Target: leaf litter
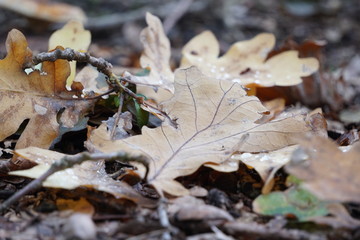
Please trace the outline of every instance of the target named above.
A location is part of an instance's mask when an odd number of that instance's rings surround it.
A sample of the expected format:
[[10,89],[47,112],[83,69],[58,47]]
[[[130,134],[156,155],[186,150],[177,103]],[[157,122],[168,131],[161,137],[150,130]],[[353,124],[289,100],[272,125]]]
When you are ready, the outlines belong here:
[[[301,221],[311,221],[336,227],[355,228],[359,223],[349,215],[342,205],[334,202],[357,202],[356,190],[345,175],[352,176],[354,168],[344,168],[339,177],[345,180],[335,185],[333,173],[326,177],[322,174],[327,162],[315,166],[303,164],[323,153],[333,148],[333,160],[355,155],[356,150],[352,150],[350,155],[341,155],[334,144],[323,144],[320,153],[311,149],[316,143],[323,142],[323,138],[314,142],[303,142],[299,151],[297,145],[307,134],[326,136],[326,122],[321,112],[308,113],[302,112],[283,112],[285,102],[281,99],[268,104],[270,109],[265,108],[257,97],[247,95],[243,87],[274,86],[286,86],[301,83],[301,77],[310,75],[318,69],[318,62],[313,58],[299,58],[297,51],[286,51],[267,58],[270,51],[274,46],[275,40],[273,34],[261,34],[250,40],[236,43],[223,55],[219,58],[219,45],[214,35],[210,32],[205,32],[195,37],[184,47],[182,62],[179,69],[173,73],[170,67],[170,46],[159,19],[151,14],[146,15],[148,26],[142,33],[141,38],[144,45],[144,53],[141,58],[141,66],[150,69],[150,76],[139,77],[126,73],[122,76],[129,78],[130,82],[137,83],[138,93],[142,93],[141,88],[156,94],[145,94],[157,100],[161,109],[176,120],[176,126],[167,122],[156,128],[142,127],[140,135],[128,136],[131,126],[128,118],[118,125],[111,118],[96,129],[90,128],[86,145],[89,151],[115,152],[121,150],[135,156],[139,154],[145,155],[150,161],[149,172],[146,182],[155,188],[161,196],[180,196],[187,195],[191,192],[184,187],[178,177],[185,177],[195,172],[203,165],[222,172],[236,171],[240,161],[247,164],[248,169],[254,169],[265,183],[262,194],[253,202],[254,211],[267,215],[281,215],[288,217],[291,212]],[[73,189],[84,186],[113,194],[114,196],[131,200],[142,206],[153,205],[153,201],[142,196],[125,182],[113,180],[105,171],[104,161],[88,161],[72,168],[53,174],[43,185],[55,188]],[[237,215],[230,215],[224,210],[202,203],[188,206],[189,200],[186,196],[174,198],[169,206],[177,210],[168,212],[171,218],[182,222],[204,220],[211,223],[212,218],[222,218],[223,222],[233,223],[233,228],[223,228],[233,232],[241,228],[241,222],[234,221]],[[28,146],[20,140],[15,154],[39,164],[31,169],[18,171],[12,173],[34,178],[38,177],[56,160],[62,158],[64,154],[37,148],[19,149]],[[45,96],[56,102],[75,93],[65,89],[65,83],[69,73],[69,64],[63,60],[58,60],[54,63],[44,62],[42,71],[35,71],[23,79],[40,75],[54,65],[55,73],[60,73],[61,81],[55,80],[54,89],[35,89],[32,99]],[[300,178],[300,187],[305,187],[309,192],[299,189],[291,188],[285,191],[271,192],[275,173],[280,171],[284,163],[286,171]],[[18,41],[7,40],[7,47],[12,44],[19,44],[8,49],[8,57],[12,54],[11,50],[15,49],[16,73],[22,72],[23,63],[29,62],[31,55],[23,36],[16,32]],[[288,162],[290,157],[303,152],[310,159]],[[145,167],[133,161],[136,174],[145,177]],[[41,105],[32,107],[37,114],[49,116],[47,111]],[[45,144],[36,142],[31,146],[49,147],[50,137],[45,136]],[[110,139],[111,130],[115,125],[119,134],[115,141]],[[22,87],[23,82],[18,89],[24,92],[34,91],[34,86]],[[94,92],[98,89],[97,82],[92,80],[88,85]],[[51,138],[57,135],[57,125],[53,123],[53,127]],[[334,162],[331,172],[343,167]],[[315,203],[315,209],[307,209],[309,201]],[[343,196],[336,196],[338,189],[344,189]],[[240,201],[237,208],[244,209],[244,202]],[[328,202],[317,202],[315,195]],[[277,193],[277,197],[286,201],[271,200]],[[78,106],[76,101],[66,100],[71,104]],[[351,166],[357,166],[355,160],[350,160]],[[29,137],[29,133],[24,131],[21,136]],[[134,186],[139,190],[140,186],[146,186],[141,183]],[[159,94],[163,90],[168,91],[167,95]],[[15,130],[10,130],[4,138],[8,136]],[[282,68],[285,64],[289,66],[286,70]],[[315,172],[314,176],[309,176],[309,172]],[[289,200],[287,195],[296,197]],[[30,107],[22,112],[30,112]],[[94,73],[91,78],[99,77]],[[330,213],[333,217],[325,216]]]
[[30,146],[35,146],[44,148],[48,148],[59,133],[60,126],[71,128],[91,109],[94,103],[93,101],[79,101],[73,100],[73,96],[77,94],[77,91],[68,91],[65,87],[66,80],[70,72],[69,63],[64,60],[58,60],[54,62],[44,62],[41,71],[36,70],[27,75],[23,69],[25,65],[31,63],[32,53],[23,34],[17,30],[12,30],[9,34],[6,43],[7,55],[4,59],[0,60],[0,81],[1,85],[0,90],[1,102],[0,111],[1,115],[0,120],[0,139],[3,140],[7,137],[16,132],[23,121],[29,118],[29,121],[25,129],[22,133],[17,143],[16,148],[24,148]]

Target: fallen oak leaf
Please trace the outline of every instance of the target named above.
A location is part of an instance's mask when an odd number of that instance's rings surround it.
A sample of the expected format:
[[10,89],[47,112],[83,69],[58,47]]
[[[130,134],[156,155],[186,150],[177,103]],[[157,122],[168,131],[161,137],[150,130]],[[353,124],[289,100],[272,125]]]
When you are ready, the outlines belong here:
[[243,85],[250,86],[256,85],[268,87],[271,86],[287,86],[296,85],[302,82],[301,77],[310,75],[316,71],[320,67],[316,58],[298,58],[298,51],[286,51],[267,59],[267,55],[274,46],[275,42],[274,34],[262,33],[250,40],[238,42],[232,45],[228,51],[223,56],[219,57],[220,50],[218,41],[210,31],[206,31],[196,36],[185,45],[182,51],[183,56],[180,68],[192,66],[197,66],[206,76],[213,76],[218,79],[226,79],[238,82]]
[[144,47],[144,50],[140,58],[140,63],[141,67],[150,69],[150,72],[148,76],[135,76],[127,72],[122,75],[133,83],[137,84],[137,93],[147,96],[149,98],[153,99],[159,103],[170,98],[174,92],[174,74],[170,67],[170,59],[171,53],[170,42],[165,33],[160,19],[150,13],[146,13],[146,21],[149,26],[143,29],[140,35],[140,39]]
[[[140,39],[144,46],[144,51],[140,59],[140,63],[143,68],[150,68],[150,78],[152,78],[151,85],[155,85],[159,84],[164,88],[172,92],[175,90],[173,85],[174,79],[174,74],[171,69],[169,64],[171,52],[169,39],[166,36],[160,19],[153,15],[147,12],[146,16],[146,20],[148,27],[143,30],[140,35]],[[158,80],[157,84],[154,80]]]
[[[177,128],[164,123],[160,127],[153,129],[142,127],[142,134],[119,140],[112,141],[104,126],[92,131],[86,143],[87,148],[104,152],[111,152],[121,149],[131,154],[144,155],[150,160],[148,182],[154,186],[160,194],[166,192],[176,196],[188,194],[188,190],[183,187],[175,178],[193,173],[202,165],[206,163],[220,164],[226,160],[236,151],[251,152],[258,152],[266,150],[273,150],[296,143],[298,137],[311,130],[304,120],[304,116],[300,115],[260,124],[254,122],[262,117],[262,113],[267,111],[261,104],[258,98],[251,96],[247,96],[241,85],[237,83],[212,79],[204,75],[197,68],[193,67],[188,69],[177,70],[175,77],[175,93],[172,99],[162,104],[163,109],[172,117],[177,118]],[[137,165],[139,174],[144,175],[144,170],[141,165]],[[244,140],[245,135],[249,136]]]
[[[233,154],[228,160],[217,165],[211,164],[205,164],[205,166],[212,168],[215,170],[225,172],[233,172],[237,170],[240,161],[253,168],[258,172],[264,183],[262,190],[263,194],[270,192],[274,184],[274,176],[277,171],[290,161],[293,153],[298,147],[298,145],[291,145],[283,148],[271,151],[254,152],[254,153],[249,152],[237,153]],[[322,114],[321,109],[316,109],[311,112],[307,113],[310,110],[303,108],[291,108],[276,114],[278,115],[272,121],[277,121],[288,118],[292,116],[305,115],[306,113],[305,121],[312,130],[312,134],[320,136],[327,137],[327,130],[326,121]],[[263,124],[270,121],[267,117],[271,114],[271,109],[269,115],[264,115],[258,120],[254,122],[258,124]],[[276,100],[274,105],[277,106]]]
[[285,170],[296,177],[302,180],[301,186],[303,187],[319,198],[326,201],[347,202],[360,202],[360,189],[357,184],[360,182],[360,174],[359,176],[360,166],[359,155],[360,147],[359,143],[355,143],[348,152],[342,152],[337,145],[329,140],[318,137],[312,137],[301,142],[301,147],[293,154],[291,162],[285,166]]
[[66,79],[69,74],[69,63],[65,60],[58,60],[54,62],[43,62],[42,72],[38,71],[34,71],[27,75],[22,68],[32,60],[32,53],[28,46],[24,35],[19,31],[14,29],[10,32],[6,41],[7,56],[0,61],[0,123],[0,141],[16,132],[20,125],[24,120],[29,119],[29,122],[19,139],[16,146],[17,149],[29,146],[36,146],[44,148],[48,148],[54,139],[58,136],[60,125],[69,128],[73,127],[87,112],[93,105],[94,101],[86,101],[66,100],[62,98],[71,99],[75,93],[66,90],[65,85]]
[[[154,202],[152,200],[144,198],[125,182],[115,181],[109,176],[107,174],[105,170],[105,162],[102,160],[84,161],[80,164],[64,170],[56,172],[47,178],[42,184],[45,187],[59,188],[71,190],[80,187],[87,187],[109,193],[118,198],[124,198],[130,200],[143,206],[154,206]],[[43,175],[46,171],[50,169],[51,165],[69,155],[67,155],[57,152],[34,147],[28,147],[28,148],[16,150],[15,153],[16,155],[38,164],[34,167],[30,169],[24,170],[13,171],[8,174],[13,175],[35,178],[38,178]]]

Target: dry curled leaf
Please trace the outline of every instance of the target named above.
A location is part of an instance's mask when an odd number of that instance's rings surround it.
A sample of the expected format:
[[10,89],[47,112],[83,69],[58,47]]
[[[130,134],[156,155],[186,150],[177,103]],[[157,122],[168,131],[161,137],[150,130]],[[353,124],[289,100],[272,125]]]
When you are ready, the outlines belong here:
[[304,187],[322,200],[346,202],[360,202],[360,190],[359,186],[360,178],[360,163],[359,158],[360,146],[357,142],[348,152],[342,152],[335,143],[323,138],[318,137],[314,137],[310,139],[307,139],[301,143],[301,148],[295,152],[290,163],[286,167],[286,171],[302,180],[302,186]]
[[20,138],[17,143],[16,148],[23,148],[29,146],[36,146],[44,148],[48,148],[59,133],[59,129],[60,125],[69,128],[73,127],[84,114],[89,110],[93,103],[92,101],[81,101],[71,100],[74,93],[66,90],[65,85],[70,70],[68,62],[64,60],[58,60],[54,62],[44,62],[42,68],[41,72],[36,70],[27,75],[23,69],[25,65],[31,61],[32,57],[32,53],[23,34],[17,30],[11,30],[6,41],[7,56],[0,61],[0,141],[16,132],[23,120],[30,119]]
[[161,22],[159,18],[147,12],[146,17],[146,21],[149,26],[143,29],[140,35],[140,39],[144,47],[144,50],[141,56],[140,61],[141,67],[150,69],[150,72],[148,76],[134,76],[127,72],[123,73],[125,77],[129,78],[132,82],[137,84],[137,92],[155,100],[158,102],[169,99],[174,91],[174,74],[170,67],[170,59],[171,53],[170,42],[165,33]]
[[[72,189],[83,186],[90,187],[100,191],[107,192],[118,198],[125,198],[144,206],[149,206],[153,205],[152,200],[144,198],[128,185],[124,182],[115,181],[106,174],[104,161],[86,161],[81,164],[65,170],[57,172],[50,176],[43,184],[43,186],[55,188]],[[51,164],[65,156],[64,154],[53,151],[32,147],[16,150],[15,154],[21,157],[34,162],[38,164],[38,165],[30,169],[10,172],[11,175],[23,176],[33,178],[38,178],[49,169]]]
[[[94,130],[86,143],[88,147],[92,147],[104,152],[111,152],[121,149],[131,154],[142,154],[147,156],[150,161],[148,180],[160,193],[166,192],[175,195],[187,195],[189,191],[174,179],[180,176],[188,175],[194,172],[205,163],[219,164],[228,159],[235,151],[256,152],[267,150],[273,150],[296,143],[295,139],[311,129],[305,123],[304,116],[298,115],[262,124],[255,123],[262,115],[261,113],[267,111],[261,104],[258,98],[251,96],[247,96],[241,85],[230,81],[221,81],[204,76],[197,68],[193,67],[188,69],[178,70],[175,75],[175,93],[173,98],[163,104],[163,108],[172,117],[177,119],[177,128],[164,123],[160,127],[153,129],[142,127],[142,135],[135,136],[115,141],[111,141],[104,127]],[[139,165],[139,173],[144,175],[144,170]]]
[[65,22],[76,19],[82,22],[86,22],[86,16],[84,12],[79,8],[68,4],[62,3],[57,3],[44,1],[34,0],[25,0],[27,1],[19,0],[0,0],[0,7],[8,9],[28,17],[47,21],[52,22]]
[[218,41],[210,31],[205,31],[192,39],[183,49],[183,56],[180,67],[197,66],[205,75],[214,77],[218,79],[226,79],[238,82],[243,85],[248,85],[255,84],[261,86],[289,86],[301,83],[301,77],[307,76],[317,71],[319,64],[316,58],[298,58],[298,51],[286,51],[267,59],[267,55],[275,44],[275,38],[273,34],[263,33],[258,35],[250,40],[238,42],[232,45],[228,51],[223,56],[219,57],[220,49]]
[[[67,23],[63,28],[56,31],[52,34],[49,40],[49,50],[53,50],[58,46],[65,48],[71,48],[77,51],[86,52],[90,46],[91,40],[91,35],[90,31],[84,29],[84,27],[82,23],[78,21],[72,20]],[[68,64],[70,64],[70,75],[67,80],[67,86],[70,87],[73,82],[75,78],[76,72],[76,61],[72,61]]]

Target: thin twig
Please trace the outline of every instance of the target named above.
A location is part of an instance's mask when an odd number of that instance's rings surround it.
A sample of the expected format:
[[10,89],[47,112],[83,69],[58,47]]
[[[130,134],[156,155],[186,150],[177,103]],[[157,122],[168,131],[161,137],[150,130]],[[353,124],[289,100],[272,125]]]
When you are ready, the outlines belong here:
[[129,157],[127,153],[123,152],[105,153],[92,153],[85,152],[69,156],[67,155],[60,159],[54,162],[46,172],[41,176],[33,181],[17,192],[5,201],[0,205],[0,213],[7,209],[9,207],[16,202],[23,196],[30,192],[40,188],[45,180],[50,176],[56,172],[72,167],[77,164],[80,164],[85,161],[90,160],[99,160],[103,159],[107,161],[120,160],[126,163],[133,162],[137,162],[142,164],[146,167],[146,172],[144,177],[145,181],[147,178],[149,166],[148,160],[144,156],[134,157]]
[[[136,100],[138,104],[142,105],[146,108],[151,112],[155,113],[155,112],[159,113],[171,122],[176,127],[176,122],[169,117],[166,113],[144,101],[144,98],[136,94],[124,85],[122,82],[127,82],[127,77],[122,77],[116,76],[112,71],[112,65],[104,59],[100,58],[96,58],[91,56],[87,53],[81,52],[76,51],[70,48],[67,48],[63,50],[59,48],[51,52],[40,53],[34,56],[33,55],[32,63],[23,67],[34,67],[35,65],[45,61],[51,61],[53,62],[59,59],[64,59],[68,61],[86,62],[97,68],[98,71],[103,73],[108,77],[107,81],[109,85],[114,91],[119,92],[124,92],[129,95]],[[80,100],[87,100],[92,98],[86,98]]]
[[59,48],[51,52],[48,52],[40,53],[34,56],[32,60],[34,65],[36,65],[40,63],[45,61],[49,61],[53,62],[59,59],[64,59],[70,61],[84,62],[88,63],[97,68],[98,71],[103,73],[110,78],[111,78],[113,74],[111,68],[112,70],[112,65],[108,62],[102,58],[97,58],[90,56],[90,54],[86,52],[82,52],[76,51],[70,48],[67,48],[63,50]]

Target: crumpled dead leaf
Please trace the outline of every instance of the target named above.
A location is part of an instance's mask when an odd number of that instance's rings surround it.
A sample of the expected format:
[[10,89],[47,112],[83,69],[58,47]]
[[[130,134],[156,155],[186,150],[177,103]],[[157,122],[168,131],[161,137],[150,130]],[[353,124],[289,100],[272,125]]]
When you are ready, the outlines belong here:
[[170,67],[170,59],[171,53],[170,42],[165,33],[160,19],[150,13],[146,13],[146,21],[149,26],[143,29],[140,35],[140,39],[144,47],[144,51],[141,56],[140,61],[141,67],[150,69],[150,74],[147,76],[134,76],[127,72],[124,73],[124,77],[129,78],[132,82],[137,84],[137,93],[145,95],[149,98],[153,99],[159,103],[170,98],[174,92],[174,74]]
[[[86,52],[90,46],[91,40],[91,35],[90,31],[84,29],[83,24],[79,21],[71,20],[65,25],[60,29],[56,31],[50,36],[49,43],[49,51],[54,49],[58,46],[65,48],[71,48],[75,50],[75,51]],[[76,61],[69,62],[70,66],[70,75],[67,79],[66,85],[69,89],[75,78],[76,72]]]
[[68,4],[62,3],[57,3],[51,2],[47,3],[47,1],[29,0],[24,1],[22,0],[0,0],[0,7],[8,9],[28,17],[47,21],[52,22],[56,22],[60,23],[69,21],[70,20],[78,20],[82,22],[86,22],[86,16],[84,12],[79,8]]
[[[173,118],[177,118],[177,128],[166,124],[154,129],[143,127],[141,135],[115,141],[111,141],[108,133],[104,132],[106,128],[100,128],[91,133],[86,145],[104,152],[111,152],[121,149],[131,154],[142,154],[148,157],[150,161],[148,180],[160,193],[166,192],[175,195],[186,195],[189,191],[173,179],[177,177],[191,174],[205,163],[219,164],[226,160],[236,151],[251,152],[258,152],[266,150],[273,150],[296,143],[296,138],[312,130],[306,125],[303,115],[297,115],[263,124],[256,124],[255,121],[262,117],[261,113],[267,111],[255,96],[247,96],[241,85],[230,81],[221,81],[207,77],[194,67],[188,69],[178,70],[175,75],[175,94],[173,98],[162,105],[165,111]],[[139,173],[143,176],[145,172],[139,165]]]
[[[84,88],[82,92],[83,92],[85,96],[90,96],[103,94],[109,90],[109,86],[106,81],[106,76],[102,73],[100,73],[97,69],[92,66],[86,66],[80,70],[76,75],[74,82],[80,82],[83,86]],[[105,99],[108,96],[104,96]]]
[[285,166],[286,171],[302,180],[302,186],[320,199],[328,201],[351,202],[360,203],[360,189],[358,184],[360,181],[360,162],[359,160],[360,144],[356,142],[348,152],[342,152],[334,142],[318,137],[314,137],[301,142],[301,148],[295,151],[289,164]]
[[267,55],[275,44],[275,38],[273,34],[263,33],[258,35],[250,40],[238,42],[232,45],[228,51],[223,56],[219,57],[220,49],[219,44],[213,33],[208,30],[196,36],[185,45],[182,52],[183,56],[180,68],[184,68],[190,66],[197,66],[205,75],[214,77],[218,79],[227,79],[245,85],[249,86],[254,84],[260,86],[289,86],[298,84],[302,82],[301,77],[310,75],[316,71],[319,67],[318,59],[312,58],[305,58],[299,59],[297,51],[286,51],[267,59]]
[[[93,188],[100,191],[107,192],[118,198],[125,198],[144,206],[153,206],[154,202],[152,200],[144,198],[128,185],[124,182],[115,181],[106,174],[104,161],[86,161],[81,164],[65,170],[57,172],[50,176],[43,184],[44,187],[60,188],[69,190],[84,186]],[[16,149],[15,154],[30,161],[37,163],[38,165],[30,169],[11,172],[8,174],[33,178],[38,178],[49,169],[51,164],[65,156],[64,154],[53,151],[32,147],[23,149],[17,150]]]
[[23,71],[24,64],[28,63],[32,58],[32,53],[23,34],[19,31],[14,29],[9,34],[6,43],[7,55],[4,59],[0,60],[0,114],[0,141],[16,132],[20,125],[26,118],[30,120],[19,139],[16,146],[17,149],[29,146],[36,146],[44,148],[48,148],[59,133],[59,129],[60,125],[70,128],[74,126],[79,120],[93,106],[93,101],[81,101],[71,100],[74,93],[66,90],[65,85],[66,79],[69,74],[69,65],[67,61],[63,60],[58,60],[54,62],[44,62],[42,68],[42,72],[35,70],[28,75]]

